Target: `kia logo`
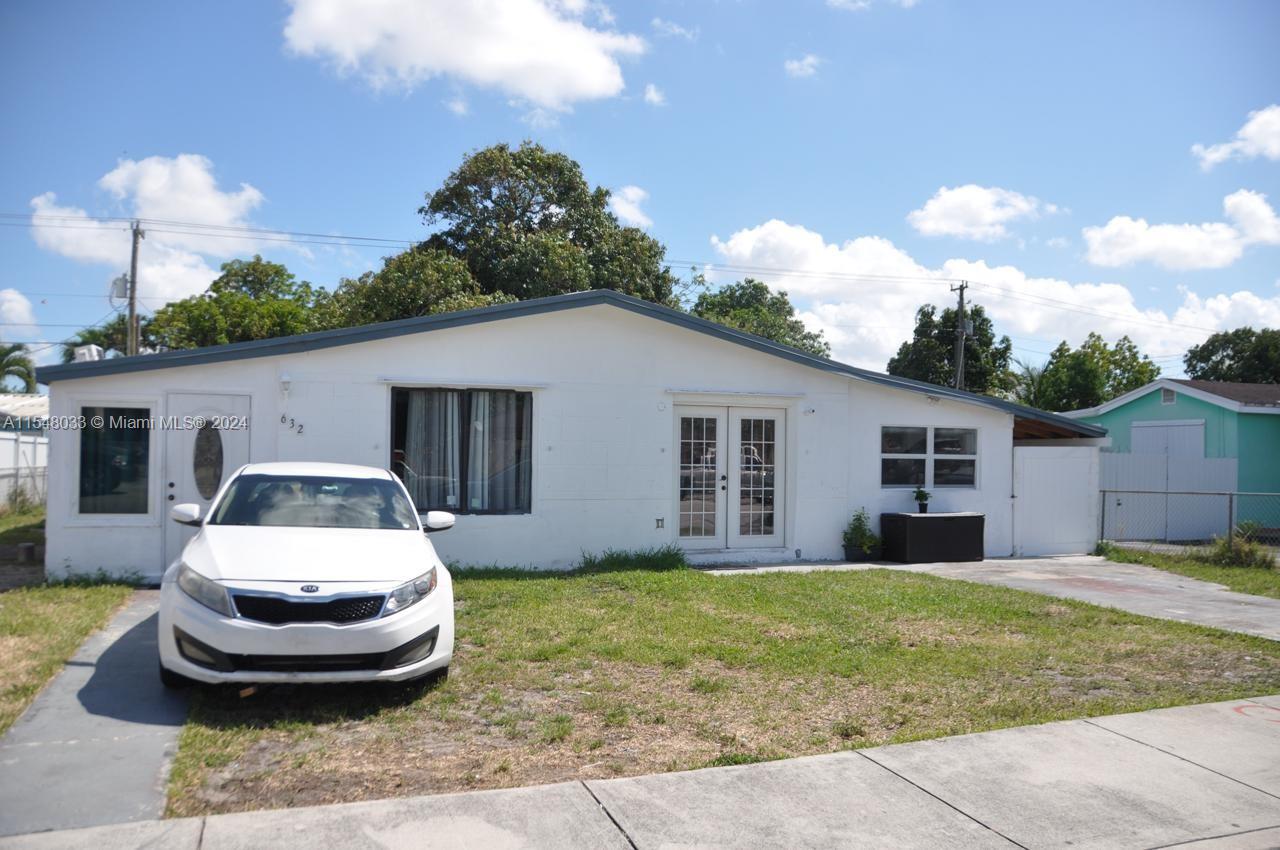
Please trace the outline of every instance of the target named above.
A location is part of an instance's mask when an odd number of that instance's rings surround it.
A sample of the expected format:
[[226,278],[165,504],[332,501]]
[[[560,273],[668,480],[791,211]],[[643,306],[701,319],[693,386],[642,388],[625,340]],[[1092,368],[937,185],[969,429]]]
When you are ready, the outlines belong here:
[[313,593],[318,592],[319,588],[317,585],[312,584],[309,584],[301,586],[300,590],[305,593]]

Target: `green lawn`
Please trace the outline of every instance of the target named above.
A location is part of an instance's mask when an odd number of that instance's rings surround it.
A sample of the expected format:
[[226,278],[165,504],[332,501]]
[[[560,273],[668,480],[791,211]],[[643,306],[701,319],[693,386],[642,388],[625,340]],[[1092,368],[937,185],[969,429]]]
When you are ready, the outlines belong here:
[[1105,556],[1114,561],[1143,564],[1198,579],[1224,585],[1237,592],[1276,598],[1280,598],[1280,569],[1273,568],[1221,566],[1198,559],[1193,555],[1168,555],[1142,550],[1108,546]]
[[103,625],[128,597],[133,589],[122,585],[78,586],[50,586],[18,589],[0,593],[0,733],[4,732],[18,717],[48,680],[58,671],[88,635]]
[[270,687],[245,697],[233,689],[198,690],[170,779],[169,814],[184,815],[617,776],[802,755],[1060,719],[1280,692],[1280,643],[1138,616],[1014,590],[891,571],[717,577],[681,569],[558,575],[495,571],[463,574],[456,581],[458,640],[451,680],[438,687]]
[[7,511],[0,514],[0,544],[17,544],[27,542],[44,544],[45,509],[41,506],[24,511]]

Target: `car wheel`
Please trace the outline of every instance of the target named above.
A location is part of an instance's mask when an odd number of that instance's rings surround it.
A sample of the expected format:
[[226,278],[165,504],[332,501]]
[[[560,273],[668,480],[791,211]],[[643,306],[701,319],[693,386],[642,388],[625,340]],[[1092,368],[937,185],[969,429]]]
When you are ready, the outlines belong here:
[[168,689],[182,689],[187,688],[195,684],[194,680],[176,673],[166,668],[160,662],[159,667],[159,675],[162,685]]

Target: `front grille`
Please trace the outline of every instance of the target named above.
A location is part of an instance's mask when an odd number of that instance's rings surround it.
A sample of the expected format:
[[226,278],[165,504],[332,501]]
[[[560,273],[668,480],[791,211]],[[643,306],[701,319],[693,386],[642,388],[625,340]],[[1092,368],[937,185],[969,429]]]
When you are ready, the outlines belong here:
[[177,627],[173,629],[176,646],[183,658],[201,667],[222,672],[327,672],[388,670],[406,666],[427,659],[434,651],[440,627],[435,627],[387,652],[379,653],[315,655],[228,654],[196,639]]
[[331,672],[365,670],[379,670],[382,666],[385,653],[333,655],[243,655],[229,654],[228,657],[233,668],[238,671],[281,672]]
[[326,622],[337,623],[350,623],[371,619],[378,616],[383,606],[384,596],[378,595],[345,597],[327,601],[307,602],[295,601],[273,597],[234,593],[233,598],[238,615],[247,619],[273,624]]

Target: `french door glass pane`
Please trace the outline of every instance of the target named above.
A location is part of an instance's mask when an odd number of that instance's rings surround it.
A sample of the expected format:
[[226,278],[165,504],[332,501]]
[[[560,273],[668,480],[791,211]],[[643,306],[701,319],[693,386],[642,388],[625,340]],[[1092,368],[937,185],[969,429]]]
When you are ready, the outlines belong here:
[[768,536],[774,534],[775,525],[776,449],[775,420],[763,418],[745,418],[740,421],[739,492],[739,534],[746,536]]
[[87,422],[101,421],[101,426],[88,427],[80,432],[79,513],[84,514],[145,514],[148,510],[150,412],[148,408],[101,407],[83,407],[80,412]]
[[717,420],[713,417],[695,417],[681,417],[680,434],[680,475],[679,536],[684,537],[714,537],[717,533],[716,510],[718,479],[717,474]]

